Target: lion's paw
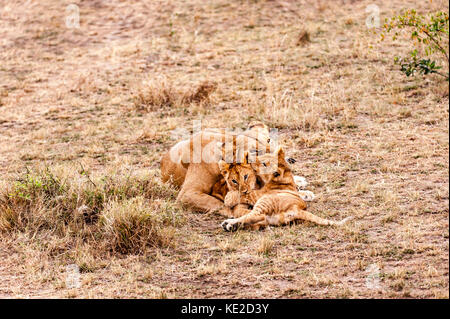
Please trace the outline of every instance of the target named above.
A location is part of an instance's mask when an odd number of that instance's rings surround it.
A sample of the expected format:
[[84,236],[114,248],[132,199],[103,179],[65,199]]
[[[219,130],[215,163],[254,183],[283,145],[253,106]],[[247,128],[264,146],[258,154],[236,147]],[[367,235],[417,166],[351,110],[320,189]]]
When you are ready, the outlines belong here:
[[294,176],[294,181],[297,186],[298,190],[303,189],[308,185],[308,183],[304,177],[300,176]]
[[225,206],[229,207],[233,207],[240,203],[240,195],[238,191],[232,191],[228,192],[224,199],[224,202]]
[[235,219],[228,219],[224,221],[221,225],[224,230],[228,232],[233,232],[237,230],[238,226],[238,224]]
[[309,191],[300,191],[298,192],[301,198],[305,201],[313,201],[315,198],[315,194],[313,192]]

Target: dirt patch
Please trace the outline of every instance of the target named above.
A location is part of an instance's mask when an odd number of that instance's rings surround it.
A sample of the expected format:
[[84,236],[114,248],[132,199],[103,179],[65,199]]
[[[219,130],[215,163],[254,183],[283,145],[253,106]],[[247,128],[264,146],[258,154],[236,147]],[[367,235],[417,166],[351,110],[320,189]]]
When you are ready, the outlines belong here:
[[[261,120],[278,129],[288,156],[296,158],[295,173],[306,177],[317,198],[307,209],[321,216],[338,220],[353,214],[356,218],[342,229],[319,227],[306,223],[254,232],[224,233],[220,227],[221,217],[182,211],[187,223],[175,227],[177,234],[171,245],[149,247],[136,254],[95,255],[87,243],[63,240],[51,233],[19,231],[0,235],[0,297],[47,297],[92,298],[111,297],[190,298],[234,297],[311,298],[448,298],[449,280],[448,220],[449,194],[448,83],[434,76],[426,78],[407,78],[393,66],[393,57],[408,52],[408,42],[383,40],[365,25],[369,1],[307,3],[300,1],[173,1],[169,2],[79,1],[80,29],[66,27],[66,7],[70,2],[10,0],[0,13],[0,186],[10,186],[12,177],[36,166],[60,167],[69,172],[78,172],[80,164],[94,176],[105,176],[111,172],[144,170],[158,172],[160,155],[193,128],[193,120],[202,119],[205,128],[244,128],[251,120]],[[164,79],[178,92],[190,92],[188,101],[176,94],[176,103],[150,103],[142,109],[135,105],[138,89],[163,88],[158,79]],[[381,21],[408,7],[424,12],[449,9],[447,1],[378,1]],[[70,264],[78,265],[81,287],[68,289],[66,281]]]

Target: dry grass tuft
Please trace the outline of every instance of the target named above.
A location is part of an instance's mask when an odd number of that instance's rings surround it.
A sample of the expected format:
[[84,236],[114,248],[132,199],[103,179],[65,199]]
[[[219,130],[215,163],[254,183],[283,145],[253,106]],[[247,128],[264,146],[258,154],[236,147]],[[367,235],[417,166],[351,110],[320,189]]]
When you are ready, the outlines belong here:
[[[109,203],[100,217],[100,225],[102,234],[106,240],[107,246],[112,250],[123,254],[127,254],[131,253],[135,254],[144,252],[146,247],[167,247],[172,242],[174,231],[163,231],[163,228],[171,227],[170,218],[163,221],[159,213],[165,210],[155,210],[156,207],[149,206],[143,197],[136,197],[120,202],[114,201]],[[175,209],[172,214],[179,214]]]
[[161,108],[168,107],[175,108],[188,106],[192,104],[200,104],[209,102],[211,93],[215,91],[217,87],[217,84],[213,82],[205,81],[192,88],[186,89],[179,89],[171,82],[166,79],[156,81],[151,81],[133,97],[133,101],[136,108],[141,111],[146,111],[148,112],[155,111]]
[[311,42],[310,35],[310,33],[306,30],[302,30],[299,34],[296,44],[298,46],[303,46]]
[[49,233],[59,238],[64,238],[73,243],[80,242],[89,243],[94,250],[100,248],[104,250],[128,254],[142,253],[146,247],[166,247],[171,244],[175,233],[173,228],[184,223],[180,208],[171,202],[175,197],[175,191],[168,186],[159,182],[155,176],[148,175],[114,175],[102,176],[93,180],[84,170],[78,174],[67,174],[46,168],[29,171],[17,177],[0,190],[0,232],[7,233],[21,232],[33,239],[40,233]]
[[179,98],[178,93],[172,85],[171,83],[167,82],[167,80],[163,80],[158,82],[154,81],[149,83],[148,86],[141,90],[134,96],[133,101],[137,109],[143,111],[154,111],[162,107],[174,107],[178,106],[180,102]]
[[267,256],[271,253],[275,244],[275,242],[270,238],[266,236],[261,239],[257,248],[257,253],[260,254]]
[[217,87],[217,83],[205,81],[199,85],[191,91],[185,92],[181,100],[182,104],[187,105],[185,104],[196,103],[200,103],[208,100],[211,94],[211,93],[215,91]]

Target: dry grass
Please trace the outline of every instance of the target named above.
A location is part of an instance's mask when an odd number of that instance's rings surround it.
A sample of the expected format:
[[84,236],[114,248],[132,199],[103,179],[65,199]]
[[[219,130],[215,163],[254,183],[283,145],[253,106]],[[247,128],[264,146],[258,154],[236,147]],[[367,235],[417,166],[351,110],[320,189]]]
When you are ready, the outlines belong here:
[[[383,40],[366,27],[366,7],[374,1],[167,1],[75,1],[80,7],[80,30],[65,27],[65,6],[72,2],[13,0],[0,11],[0,297],[49,297],[88,298],[111,297],[187,298],[224,297],[319,298],[448,298],[449,281],[448,218],[449,192],[448,83],[436,77],[406,78],[393,66],[393,57],[408,52],[408,41]],[[278,129],[280,141],[297,161],[293,170],[309,179],[308,189],[319,195],[308,209],[326,218],[341,219],[350,215],[357,217],[343,228],[318,227],[308,223],[251,232],[224,233],[220,228],[221,217],[190,212],[175,203],[177,191],[159,182],[159,160],[162,153],[192,129],[193,120],[202,119],[205,127],[243,128],[257,118]],[[377,1],[382,20],[412,6],[422,13],[449,7],[446,1],[397,1]],[[74,264],[80,269],[80,288],[67,288],[67,268]],[[367,286],[368,270],[378,268],[379,285]]]
[[[174,212],[173,208],[163,207],[159,204],[152,207],[140,197],[136,197],[123,203],[113,202],[109,204],[104,213],[100,215],[101,231],[112,251],[117,251],[125,254],[130,253],[140,253],[144,252],[147,246],[154,247],[167,247],[174,243],[174,230],[169,227],[173,224],[169,221],[181,219],[179,216],[170,216],[179,214],[176,209]],[[160,213],[169,213],[169,216],[164,216]]]
[[79,244],[89,244],[93,251],[117,252],[123,254],[144,252],[146,247],[167,247],[174,244],[174,226],[182,225],[184,220],[180,208],[168,201],[174,198],[174,191],[166,185],[155,182],[155,178],[151,174],[120,176],[115,175],[103,176],[94,182],[84,170],[78,175],[64,175],[61,171],[57,173],[48,169],[28,172],[18,177],[0,192],[0,230],[3,234],[20,232],[34,239],[38,235],[40,240],[45,242],[45,236],[50,235],[52,240],[56,237],[65,240],[70,249]]
[[210,102],[210,94],[216,89],[217,84],[205,81],[193,88],[184,90],[178,90],[166,79],[156,81],[152,81],[146,84],[134,98],[134,104],[138,110],[149,111],[156,111],[164,107],[171,107],[175,108],[188,107],[193,103],[206,103]]

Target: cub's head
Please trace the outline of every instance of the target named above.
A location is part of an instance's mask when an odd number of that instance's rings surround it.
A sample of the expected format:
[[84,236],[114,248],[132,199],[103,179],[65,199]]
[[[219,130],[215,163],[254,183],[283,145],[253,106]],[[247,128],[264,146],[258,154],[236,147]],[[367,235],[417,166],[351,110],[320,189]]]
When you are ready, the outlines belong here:
[[224,177],[230,191],[238,191],[243,194],[246,194],[253,190],[257,188],[257,177],[252,167],[248,161],[248,153],[245,151],[243,163],[233,163],[229,164],[222,160],[219,163],[219,168],[221,173]]
[[282,148],[280,147],[273,153],[268,153],[261,155],[257,156],[251,164],[252,167],[256,173],[263,181],[264,185],[270,183],[280,185],[291,185],[295,186],[295,184],[292,172],[285,158],[285,154]]

